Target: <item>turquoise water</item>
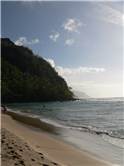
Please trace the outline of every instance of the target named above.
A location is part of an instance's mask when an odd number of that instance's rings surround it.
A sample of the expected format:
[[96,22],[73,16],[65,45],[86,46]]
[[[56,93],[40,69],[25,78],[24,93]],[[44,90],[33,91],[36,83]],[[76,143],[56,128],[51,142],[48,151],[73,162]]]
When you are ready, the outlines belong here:
[[123,161],[124,135],[124,115],[123,111],[124,106],[124,102],[123,98],[112,98],[94,99],[90,98],[81,100],[65,102],[58,102],[36,103],[20,103],[8,104],[8,107],[12,109],[17,112],[36,117],[48,123],[56,126],[62,129],[59,133],[64,140],[69,142],[80,148],[98,155],[103,159],[107,159],[119,165],[123,165]]

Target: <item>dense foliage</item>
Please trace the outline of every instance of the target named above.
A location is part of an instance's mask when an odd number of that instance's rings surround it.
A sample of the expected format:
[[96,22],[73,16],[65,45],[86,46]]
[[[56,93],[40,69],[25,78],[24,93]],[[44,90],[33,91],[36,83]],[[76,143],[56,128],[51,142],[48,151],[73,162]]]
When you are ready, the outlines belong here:
[[54,68],[52,68],[50,64],[42,58],[35,55],[33,53],[31,50],[25,47],[16,45],[8,39],[6,37],[5,39],[1,39],[1,80],[2,78],[1,85],[1,96],[2,102],[28,102],[49,101],[55,101],[59,100],[60,101],[73,99],[73,94],[68,87],[64,79],[58,75]]

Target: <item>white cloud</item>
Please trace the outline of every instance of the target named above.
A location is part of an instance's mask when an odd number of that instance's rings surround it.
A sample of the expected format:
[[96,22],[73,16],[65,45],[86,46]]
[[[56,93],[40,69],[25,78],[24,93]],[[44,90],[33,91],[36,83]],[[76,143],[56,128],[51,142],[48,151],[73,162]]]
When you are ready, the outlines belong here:
[[86,74],[91,73],[99,73],[107,71],[104,69],[106,68],[91,67],[84,67],[80,66],[82,67],[72,68],[66,68],[61,66],[57,66],[54,61],[53,59],[48,59],[50,58],[46,59],[51,65],[51,66],[55,68],[59,75],[66,77],[70,75],[73,76],[71,75],[75,76],[80,75],[84,73],[88,73]]
[[66,40],[65,41],[65,45],[70,46],[74,44],[75,40],[73,39],[68,39]]
[[91,97],[99,97],[97,98],[102,97],[102,98],[107,97],[121,97],[123,96],[122,89],[123,91],[123,87],[121,83],[111,83],[105,82],[107,83],[102,82],[104,83],[97,81],[99,80],[90,82],[83,80],[82,83],[79,84],[78,82],[74,84],[71,84],[71,85],[75,90],[84,92],[90,96]]
[[94,3],[98,5],[95,5],[95,8],[97,16],[95,16],[102,20],[109,23],[115,24],[120,26],[124,26],[124,14],[118,10],[113,8],[113,7],[110,6],[104,3]]
[[55,42],[56,42],[59,37],[60,37],[60,33],[58,32],[54,32],[48,37]]
[[56,65],[53,59],[48,59],[50,58],[46,59],[51,65],[51,66],[55,68],[59,75],[63,76],[64,78],[68,80],[68,78],[73,78],[71,77],[75,78],[76,81],[77,79],[77,78],[82,76],[84,74],[88,74],[88,73],[90,74],[101,73],[106,71],[105,68],[93,67],[85,67],[81,66],[76,68],[70,68],[59,66]]
[[15,41],[15,44],[20,46],[25,45],[31,45],[39,43],[39,39],[37,38],[31,39],[33,40],[28,41],[26,37],[20,37],[19,39]]
[[104,68],[90,67],[84,67],[70,68],[64,68],[60,66],[57,66],[56,69],[60,75],[64,76],[73,75],[79,75],[85,73],[98,73],[105,72],[105,69]]
[[64,22],[63,26],[66,31],[71,32],[79,32],[79,28],[83,25],[84,25],[80,20],[71,18],[69,19],[68,19]]
[[[109,82],[107,75],[109,72],[109,70],[106,74],[106,70],[104,68],[96,67],[86,67],[80,66],[82,67],[73,68],[58,66],[55,63],[53,59],[46,59],[56,70],[58,73],[60,75],[67,81],[68,85],[72,87],[73,90],[81,91],[86,93],[87,94],[91,97],[113,97],[121,96],[123,95],[122,91],[123,87],[122,82],[118,83],[117,80],[113,82]],[[110,74],[111,76],[111,73]]]
[[32,44],[36,44],[39,43],[39,39],[37,38],[33,39],[32,39],[30,43]]
[[50,58],[46,59],[44,59],[48,61],[53,68],[55,67],[55,63],[53,59],[48,59]]

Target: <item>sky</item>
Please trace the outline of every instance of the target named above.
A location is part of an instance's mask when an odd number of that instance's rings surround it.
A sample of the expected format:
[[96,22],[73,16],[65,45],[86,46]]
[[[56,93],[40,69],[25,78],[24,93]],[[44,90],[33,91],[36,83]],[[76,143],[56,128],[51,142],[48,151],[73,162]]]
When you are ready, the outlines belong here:
[[119,97],[123,96],[123,37],[124,19],[123,2],[106,1],[102,2],[98,1],[72,2],[62,2],[32,1],[3,1],[1,4],[1,36],[9,38],[17,45],[23,45],[32,49],[34,53],[44,58],[54,67],[58,74],[64,77],[70,87],[74,90],[81,91],[92,97]]

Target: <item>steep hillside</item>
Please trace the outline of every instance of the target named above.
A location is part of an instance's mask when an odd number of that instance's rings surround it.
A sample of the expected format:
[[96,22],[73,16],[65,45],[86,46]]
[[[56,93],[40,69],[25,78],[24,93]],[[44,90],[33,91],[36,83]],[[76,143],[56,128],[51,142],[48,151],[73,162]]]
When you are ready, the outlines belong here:
[[64,79],[58,75],[54,68],[52,68],[50,64],[41,57],[34,55],[32,51],[28,48],[22,46],[18,46],[13,43],[12,41],[7,38],[3,38],[5,39],[1,39],[1,76],[2,80],[1,87],[1,96],[2,102],[28,102],[49,101],[55,101],[59,100],[60,101],[73,99],[73,94],[69,89]]

